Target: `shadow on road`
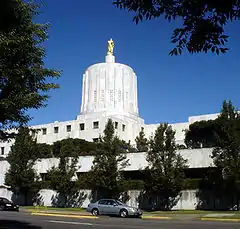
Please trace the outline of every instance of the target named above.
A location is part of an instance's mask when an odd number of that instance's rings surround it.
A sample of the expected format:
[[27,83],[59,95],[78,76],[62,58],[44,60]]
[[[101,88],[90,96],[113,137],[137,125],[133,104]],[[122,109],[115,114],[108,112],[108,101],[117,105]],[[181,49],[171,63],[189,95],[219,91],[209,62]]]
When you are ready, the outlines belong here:
[[27,222],[18,221],[14,220],[0,220],[0,229],[41,229],[43,228],[35,225],[33,225]]

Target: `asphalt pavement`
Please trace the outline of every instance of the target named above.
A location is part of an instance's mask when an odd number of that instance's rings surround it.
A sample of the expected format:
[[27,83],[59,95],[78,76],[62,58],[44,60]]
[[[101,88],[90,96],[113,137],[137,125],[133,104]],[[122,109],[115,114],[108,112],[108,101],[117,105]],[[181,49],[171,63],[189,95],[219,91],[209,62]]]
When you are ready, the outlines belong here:
[[204,226],[204,229],[235,229],[239,229],[240,224],[238,223],[201,221],[187,220],[180,220],[182,221],[174,220],[156,220],[128,219],[123,219],[115,217],[101,217],[97,219],[87,219],[83,218],[79,219],[73,218],[69,218],[50,216],[36,216],[26,212],[0,212],[0,229],[91,229],[101,229],[105,228],[118,229],[187,229],[202,229]]

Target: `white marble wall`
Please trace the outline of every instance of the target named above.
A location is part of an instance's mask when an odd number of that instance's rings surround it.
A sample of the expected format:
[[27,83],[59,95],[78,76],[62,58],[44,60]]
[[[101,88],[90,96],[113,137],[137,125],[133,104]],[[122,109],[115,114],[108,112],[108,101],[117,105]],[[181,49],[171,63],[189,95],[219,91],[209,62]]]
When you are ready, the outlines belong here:
[[[213,166],[213,162],[211,158],[212,148],[201,148],[203,149],[183,150],[179,150],[179,152],[184,158],[188,160],[188,164],[189,168],[205,168]],[[129,159],[129,165],[123,169],[126,171],[133,171],[145,169],[148,164],[146,160],[146,153],[129,153],[126,158]],[[34,167],[38,174],[45,173],[54,166],[55,168],[58,164],[60,159],[54,158],[48,159],[40,159],[36,162]],[[94,157],[92,156],[80,156],[77,164],[78,170],[77,172],[85,172],[90,171]],[[5,175],[8,169],[9,169],[9,165],[7,161],[3,160],[4,161],[0,161],[0,186],[4,185]]]

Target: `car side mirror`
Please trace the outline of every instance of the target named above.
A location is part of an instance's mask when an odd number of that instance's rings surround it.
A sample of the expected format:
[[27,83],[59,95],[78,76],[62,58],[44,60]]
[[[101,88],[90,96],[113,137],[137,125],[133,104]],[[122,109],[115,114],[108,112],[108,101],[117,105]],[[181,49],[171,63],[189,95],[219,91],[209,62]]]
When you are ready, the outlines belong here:
[[113,204],[114,208],[115,207],[119,205],[116,203]]

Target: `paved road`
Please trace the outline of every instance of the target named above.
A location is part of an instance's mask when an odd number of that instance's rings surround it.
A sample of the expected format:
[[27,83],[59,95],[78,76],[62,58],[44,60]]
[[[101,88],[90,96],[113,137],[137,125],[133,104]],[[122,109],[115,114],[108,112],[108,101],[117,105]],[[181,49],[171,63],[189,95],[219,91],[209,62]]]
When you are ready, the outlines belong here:
[[182,221],[165,220],[152,220],[130,219],[124,219],[112,217],[102,217],[98,219],[78,219],[64,218],[49,216],[51,217],[39,216],[32,216],[28,213],[22,212],[0,212],[0,229],[98,229],[102,229],[106,228],[113,229],[186,229],[184,228],[193,229],[233,229],[239,229],[240,223],[212,222],[195,221],[191,220]]

